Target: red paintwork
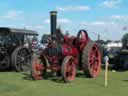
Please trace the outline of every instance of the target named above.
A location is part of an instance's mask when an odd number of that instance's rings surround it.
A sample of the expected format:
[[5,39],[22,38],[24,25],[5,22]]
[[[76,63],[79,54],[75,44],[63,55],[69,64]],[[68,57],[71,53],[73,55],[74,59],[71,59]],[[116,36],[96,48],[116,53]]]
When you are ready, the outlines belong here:
[[80,35],[78,42],[79,42],[80,50],[81,51],[83,51],[83,49],[87,44],[89,42],[89,38],[87,33],[83,31],[82,31],[80,32],[79,33],[79,37]]
[[[62,39],[64,39],[63,43],[59,43],[57,40],[56,43],[55,43],[51,41],[48,44],[46,48],[47,50],[47,47],[50,51],[51,48],[55,48],[59,46],[61,48],[61,52],[62,51],[60,56],[49,56],[48,54],[44,53],[42,58],[44,58],[45,57],[48,61],[50,65],[49,67],[45,67],[45,69],[51,69],[53,73],[54,72],[57,72],[61,70],[61,66],[62,62],[66,56],[72,56],[74,59],[71,65],[67,64],[67,66],[65,70],[65,71],[71,73],[69,74],[73,74],[71,76],[67,76],[67,79],[72,80],[70,81],[74,80],[75,76],[75,74],[76,70],[74,68],[73,70],[75,71],[71,71],[73,67],[75,66],[73,65],[80,67],[79,65],[80,60],[79,56],[80,56],[85,46],[86,46],[90,39],[89,38],[87,33],[83,31],[81,31],[80,33],[79,31],[80,37],[81,38],[74,37],[64,36],[64,38]],[[100,63],[101,57],[99,51],[99,50],[96,45],[92,46],[97,50],[91,49],[89,53],[86,54],[90,54],[89,59],[88,57],[89,70],[92,76],[95,77],[99,74],[100,70]],[[98,60],[96,63],[95,60]],[[89,60],[93,59],[92,60],[92,61]],[[37,77],[38,79],[38,76]]]
[[100,70],[101,66],[100,68],[101,64],[101,53],[100,55],[99,50],[96,44],[94,44],[90,50],[89,54],[91,55],[88,57],[89,70],[91,74],[92,77],[95,77],[99,74]]
[[32,63],[33,74],[32,75],[35,80],[39,80],[43,79],[42,72],[45,68],[44,67],[43,65],[37,63],[37,61],[36,59],[33,65]]
[[66,44],[65,44],[63,45],[62,46],[62,52],[63,56],[78,56],[79,54],[78,53],[78,49],[74,47],[72,47]]
[[75,59],[74,58],[71,58],[67,59],[67,61],[65,65],[64,72],[64,77],[65,81],[69,81],[69,82],[74,80],[76,75],[76,68]]

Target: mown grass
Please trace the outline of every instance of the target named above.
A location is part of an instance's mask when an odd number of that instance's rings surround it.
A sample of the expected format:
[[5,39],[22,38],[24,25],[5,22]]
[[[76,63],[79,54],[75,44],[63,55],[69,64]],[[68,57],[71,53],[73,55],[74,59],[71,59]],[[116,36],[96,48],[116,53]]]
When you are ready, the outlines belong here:
[[65,83],[59,81],[55,81],[52,79],[51,78],[47,80],[34,81],[27,77],[30,77],[22,73],[10,72],[0,72],[0,96],[127,96],[128,94],[128,72],[111,72],[110,70],[108,74],[109,76],[108,80],[109,78],[108,84],[109,84],[107,88],[104,87],[104,71],[102,71],[99,77],[94,79],[86,78],[82,75],[78,76],[73,82],[69,84],[65,84]]

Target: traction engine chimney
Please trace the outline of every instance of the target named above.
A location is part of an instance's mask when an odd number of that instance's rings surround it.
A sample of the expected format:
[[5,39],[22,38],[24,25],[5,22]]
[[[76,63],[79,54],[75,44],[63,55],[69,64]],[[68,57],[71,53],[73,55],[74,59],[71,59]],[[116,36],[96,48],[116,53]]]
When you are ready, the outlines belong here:
[[57,12],[55,11],[51,11],[50,14],[50,20],[51,32],[51,37],[53,41],[56,37],[56,31],[57,27],[56,29],[57,22],[56,18],[57,20]]

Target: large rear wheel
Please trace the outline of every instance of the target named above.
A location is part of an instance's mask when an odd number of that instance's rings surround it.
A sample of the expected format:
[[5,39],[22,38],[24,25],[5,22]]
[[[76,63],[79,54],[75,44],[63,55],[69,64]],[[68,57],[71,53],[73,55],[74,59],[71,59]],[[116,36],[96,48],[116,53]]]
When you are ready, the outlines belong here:
[[19,47],[17,48],[16,48],[12,54],[11,58],[11,62],[14,69],[18,72],[24,72],[29,71],[30,67],[31,61],[32,56],[30,50],[28,48],[24,47]]
[[88,43],[84,48],[82,55],[82,64],[84,71],[85,72],[87,76],[91,77],[95,77],[99,75],[101,67],[101,56],[100,51],[96,43],[95,43],[91,41],[88,42]]

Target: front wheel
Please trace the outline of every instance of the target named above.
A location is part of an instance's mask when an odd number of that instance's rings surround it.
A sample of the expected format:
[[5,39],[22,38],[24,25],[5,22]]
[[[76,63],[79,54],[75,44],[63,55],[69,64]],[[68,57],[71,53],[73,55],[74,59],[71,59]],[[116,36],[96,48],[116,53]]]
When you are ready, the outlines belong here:
[[76,75],[76,65],[73,57],[71,56],[66,56],[63,61],[62,64],[61,70],[62,78],[64,79],[65,83],[66,83],[70,82],[74,80]]
[[32,61],[31,68],[31,75],[34,80],[39,80],[44,79],[44,78],[46,74],[46,64],[45,59],[37,56],[38,57],[34,57]]

